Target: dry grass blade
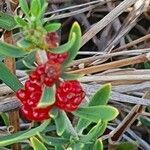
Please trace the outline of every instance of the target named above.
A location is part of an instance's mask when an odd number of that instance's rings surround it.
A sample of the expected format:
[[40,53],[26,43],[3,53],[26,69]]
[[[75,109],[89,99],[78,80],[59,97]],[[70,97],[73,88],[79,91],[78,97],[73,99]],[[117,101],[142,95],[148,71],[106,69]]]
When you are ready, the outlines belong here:
[[123,12],[129,7],[135,3],[137,1],[135,0],[125,0],[121,3],[108,14],[101,20],[97,23],[88,31],[83,35],[82,42],[82,46],[86,43],[92,38],[106,26],[115,19]]

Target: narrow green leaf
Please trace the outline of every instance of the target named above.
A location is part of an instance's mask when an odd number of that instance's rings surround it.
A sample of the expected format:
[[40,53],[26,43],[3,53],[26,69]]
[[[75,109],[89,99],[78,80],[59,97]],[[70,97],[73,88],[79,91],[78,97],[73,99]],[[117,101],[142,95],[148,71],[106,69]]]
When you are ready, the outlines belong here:
[[51,51],[49,52],[57,54],[67,52],[73,45],[76,39],[77,38],[75,32],[74,34],[73,32],[72,37],[68,42],[64,44],[59,46],[60,47],[55,48]]
[[150,69],[150,63],[148,62],[144,62],[144,68],[146,69]]
[[30,53],[21,59],[20,59],[16,61],[16,65],[17,69],[24,69],[25,68],[25,64],[24,66],[23,61],[27,62],[33,66],[35,61],[35,52],[32,52]]
[[36,69],[36,67],[32,65],[24,60],[22,61],[25,67],[32,70]]
[[0,147],[2,147],[7,146],[12,144],[21,142],[21,141],[29,138],[36,135],[37,133],[41,132],[49,125],[50,121],[51,120],[47,120],[43,122],[40,126],[33,129],[28,130],[24,131],[22,131],[15,133],[14,134],[1,137],[0,138]]
[[21,8],[21,10],[26,14],[24,15],[29,16],[29,8],[26,0],[19,0],[19,4]]
[[138,148],[137,144],[135,143],[137,142],[133,143],[127,142],[123,142],[117,146],[116,149],[117,150],[137,150]]
[[[59,146],[55,146],[55,150],[64,150],[63,146],[57,145]],[[68,149],[67,148],[67,150],[68,150]]]
[[13,16],[7,14],[2,12],[0,12],[0,28],[2,28],[9,31],[13,29],[16,25],[16,23],[13,17]]
[[74,74],[63,72],[65,73],[62,73],[61,77],[65,80],[76,80],[84,76],[84,74]]
[[80,141],[86,143],[94,140],[94,141],[100,136],[103,134],[107,126],[107,122],[100,121],[87,133],[89,134],[81,136],[80,140],[82,140]]
[[66,125],[65,121],[64,112],[60,110],[58,110],[58,114],[56,118],[54,118],[54,122],[55,120],[57,134],[60,136],[63,134],[66,129]]
[[111,84],[104,84],[106,85],[102,85],[104,86],[98,90],[93,96],[89,104],[89,106],[105,105],[107,104],[110,96],[111,88]]
[[[92,98],[89,104],[89,106],[105,105],[106,105],[109,99],[111,90],[111,86],[110,84],[106,84],[96,92]],[[77,125],[76,129],[78,133],[82,133],[85,128],[91,123],[91,121],[81,118],[80,118]]]
[[29,52],[27,52],[20,48],[14,46],[0,41],[0,55],[3,56],[8,56],[18,58],[18,57],[22,57],[28,53]]
[[101,139],[100,139],[96,140],[96,141],[94,145],[93,150],[103,150],[103,143]]
[[79,120],[77,124],[76,129],[77,133],[81,134],[83,131],[92,121],[86,120],[88,119],[79,118]]
[[141,123],[145,126],[150,127],[150,118],[149,118],[145,116],[141,116],[140,119]]
[[18,41],[17,42],[17,46],[23,48],[27,50],[31,47],[33,47],[33,44],[29,41],[23,38],[22,38]]
[[44,144],[35,137],[32,137],[30,138],[31,144],[34,150],[47,150],[47,149]]
[[115,108],[111,106],[100,105],[102,106],[98,106],[84,107],[80,108],[76,110],[73,114],[79,117],[86,119],[90,121],[97,122],[101,120],[106,121],[110,121],[116,118],[118,114],[118,110]]
[[45,28],[47,32],[54,32],[58,30],[61,26],[61,23],[52,23],[45,25],[44,29]]
[[38,134],[39,138],[45,143],[49,145],[55,146],[67,144],[69,141],[69,139],[67,139],[59,137],[46,136],[41,134]]
[[75,33],[76,35],[76,39],[73,45],[69,50],[68,53],[69,57],[68,58],[65,62],[64,65],[66,65],[66,66],[70,64],[75,58],[79,49],[80,49],[81,41],[81,29],[78,23],[76,22],[75,22],[72,27],[70,32],[69,39],[71,39],[73,34]]
[[67,115],[63,110],[62,112],[63,117],[64,115],[64,121],[66,125],[67,129],[66,127],[66,134],[70,134],[72,137],[77,138],[78,138],[78,135],[73,126]]
[[41,8],[38,15],[37,20],[37,24],[38,22],[39,21],[43,23],[44,21],[44,19],[42,19],[46,10],[46,9],[48,5],[47,1],[46,3],[45,0],[40,0],[41,2],[42,7]]
[[51,105],[55,103],[55,92],[56,88],[55,85],[51,87],[45,87],[42,94],[40,101],[38,105],[38,107],[46,107]]
[[41,7],[45,4],[46,0],[39,0],[41,5]]
[[34,17],[38,17],[39,13],[41,9],[41,5],[39,0],[32,0],[31,2],[31,6],[30,11],[31,9],[31,13]]
[[83,150],[84,144],[79,142],[75,143],[69,147],[73,148],[71,149],[74,150]]
[[23,19],[17,16],[16,15],[15,20],[16,22],[19,27],[24,27],[28,26],[28,23]]
[[16,76],[10,72],[8,68],[3,64],[5,63],[0,62],[0,79],[8,86],[14,91],[16,92],[18,90],[23,87],[22,83],[18,80]]
[[9,118],[7,114],[5,113],[0,113],[0,115],[2,118],[6,126],[9,126]]

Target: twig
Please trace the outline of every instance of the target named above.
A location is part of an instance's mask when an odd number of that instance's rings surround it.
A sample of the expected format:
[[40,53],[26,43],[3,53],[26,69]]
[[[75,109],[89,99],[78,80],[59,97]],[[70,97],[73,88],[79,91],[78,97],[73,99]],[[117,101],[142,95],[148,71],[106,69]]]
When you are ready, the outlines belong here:
[[88,67],[83,69],[73,70],[75,71],[70,71],[70,73],[76,73],[89,74],[94,73],[101,72],[105,70],[116,68],[135,64],[141,63],[147,61],[148,61],[147,56],[148,55],[144,54],[142,55],[141,55],[129,58],[116,61],[112,62],[99,65],[95,66]]
[[83,35],[82,40],[82,46],[86,43],[92,38],[106,26],[115,19],[123,12],[129,7],[137,1],[135,0],[125,0],[122,2],[116,7],[108,14],[101,20],[97,23],[88,31]]

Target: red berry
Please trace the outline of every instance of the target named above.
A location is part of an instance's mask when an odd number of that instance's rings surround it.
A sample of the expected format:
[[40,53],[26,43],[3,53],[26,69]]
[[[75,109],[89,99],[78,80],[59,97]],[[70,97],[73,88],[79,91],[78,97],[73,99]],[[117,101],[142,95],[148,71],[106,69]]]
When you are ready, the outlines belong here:
[[20,112],[22,113],[20,114],[24,116],[22,117],[25,117],[25,119],[32,121],[33,117],[33,109],[26,105],[24,105],[23,107],[22,105]]
[[44,65],[41,65],[37,67],[36,70],[37,75],[40,76],[44,74]]
[[61,72],[61,68],[60,64],[56,63],[52,61],[48,61],[45,65],[45,75],[44,82],[47,86],[51,86],[57,81],[60,76]]
[[81,103],[85,96],[85,93],[82,88],[79,82],[74,80],[75,81],[66,81],[61,83],[57,89],[56,94],[56,106],[59,107],[59,108],[69,112],[74,111],[78,108],[79,104]]
[[59,38],[57,33],[55,32],[49,32],[51,33],[47,33],[45,37],[45,43],[47,44],[50,49],[56,48],[58,45]]
[[27,99],[27,104],[31,107],[36,107],[38,103],[40,100],[42,93],[41,91],[37,91],[39,92],[35,92],[31,93],[31,94],[28,100]]
[[21,89],[16,92],[16,96],[21,102],[25,104],[29,96],[28,92],[23,89]]
[[40,86],[39,82],[34,81],[36,82],[29,80],[28,79],[25,83],[25,90],[26,90],[31,93],[37,91],[41,91],[41,84]]
[[38,81],[42,80],[41,79],[41,78],[37,73],[36,71],[32,71],[34,72],[30,73],[29,78],[31,81],[37,80]]
[[56,54],[48,52],[47,51],[47,56],[49,60],[54,61],[56,63],[60,63],[61,64],[67,59],[68,55],[68,53],[67,52],[60,54]]
[[35,108],[33,111],[33,120],[38,121],[46,120],[46,119],[50,118],[49,113],[50,109],[51,109],[50,105],[49,107],[43,108]]
[[25,118],[26,119],[32,121],[42,121],[50,118],[49,113],[49,112],[51,108],[51,106],[44,108],[30,108],[30,107],[26,105],[21,108],[21,113]]

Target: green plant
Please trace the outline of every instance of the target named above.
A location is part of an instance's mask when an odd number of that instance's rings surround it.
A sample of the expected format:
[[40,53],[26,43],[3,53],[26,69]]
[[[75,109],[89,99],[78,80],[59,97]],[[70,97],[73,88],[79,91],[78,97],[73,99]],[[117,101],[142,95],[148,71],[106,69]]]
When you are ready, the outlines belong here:
[[[23,19],[18,16],[12,17],[9,21],[13,21],[15,25],[6,28],[10,30],[14,28],[19,28],[22,34],[22,38],[18,41],[16,46],[0,42],[0,56],[4,57],[7,56],[18,58],[17,64],[23,65],[28,68],[29,76],[29,80],[26,81],[25,86],[18,80],[16,76],[12,74],[2,62],[0,62],[0,79],[14,91],[18,99],[22,104],[21,110],[26,118],[28,120],[41,122],[40,126],[35,125],[32,129],[18,132],[11,135],[0,137],[0,147],[7,146],[16,143],[22,143],[26,139],[35,150],[42,149],[86,149],[90,146],[95,150],[103,149],[103,143],[100,138],[107,127],[108,122],[116,118],[118,114],[118,110],[111,106],[107,105],[109,99],[111,88],[110,84],[105,85],[94,94],[89,103],[82,107],[79,105],[83,100],[85,96],[85,93],[77,79],[83,75],[71,74],[67,72],[67,67],[75,58],[80,47],[81,39],[81,30],[79,25],[76,21],[72,27],[69,35],[68,42],[62,45],[59,45],[56,31],[62,26],[58,23],[51,23],[45,22],[44,14],[47,4],[45,0],[32,0],[29,7],[26,1],[20,0],[19,4],[25,16]],[[36,57],[35,56],[39,51],[48,56],[44,63],[33,66]],[[73,123],[67,115],[71,113],[73,115],[73,119],[77,119],[77,123]],[[89,126],[92,128],[85,134],[84,132]],[[31,62],[26,61],[31,57],[33,58]],[[5,20],[6,16],[1,19]],[[3,28],[4,24],[0,25]]]

